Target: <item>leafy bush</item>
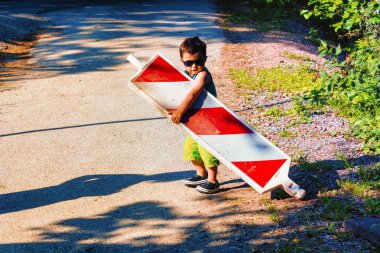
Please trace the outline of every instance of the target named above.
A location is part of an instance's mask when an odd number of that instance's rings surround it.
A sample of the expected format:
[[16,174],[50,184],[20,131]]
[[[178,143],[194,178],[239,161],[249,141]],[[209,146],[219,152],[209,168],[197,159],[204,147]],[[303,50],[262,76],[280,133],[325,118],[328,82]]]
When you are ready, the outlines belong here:
[[[322,84],[320,88],[315,90],[311,94],[313,98],[323,99],[337,108],[340,113],[348,117],[352,123],[352,134],[366,141],[365,150],[371,152],[380,153],[380,48],[380,40],[379,36],[380,32],[380,5],[377,1],[357,0],[310,0],[308,5],[313,8],[310,10],[304,10],[300,13],[306,18],[317,17],[324,21],[336,33],[337,37],[344,47],[340,45],[330,45],[325,41],[321,41],[320,51],[322,56],[327,56],[329,59],[326,65],[326,69],[320,73],[322,80]],[[346,53],[345,59],[341,60],[342,52]]]
[[313,16],[320,20],[319,25],[323,28],[332,29],[338,38],[348,39],[353,38],[358,38],[363,36],[363,14],[367,13],[371,13],[368,21],[376,25],[379,21],[379,16],[375,14],[379,7],[379,3],[375,1],[361,0],[310,0],[308,3],[312,10],[304,10],[300,13],[307,19]]

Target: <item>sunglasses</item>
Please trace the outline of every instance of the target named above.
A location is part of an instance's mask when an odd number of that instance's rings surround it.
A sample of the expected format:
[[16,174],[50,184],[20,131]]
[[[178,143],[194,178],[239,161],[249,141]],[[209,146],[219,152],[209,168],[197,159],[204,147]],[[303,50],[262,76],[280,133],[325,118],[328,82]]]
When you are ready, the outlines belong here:
[[190,67],[194,64],[197,64],[195,65],[200,66],[204,64],[205,63],[205,59],[203,58],[199,58],[195,60],[183,61],[184,66],[189,67]]

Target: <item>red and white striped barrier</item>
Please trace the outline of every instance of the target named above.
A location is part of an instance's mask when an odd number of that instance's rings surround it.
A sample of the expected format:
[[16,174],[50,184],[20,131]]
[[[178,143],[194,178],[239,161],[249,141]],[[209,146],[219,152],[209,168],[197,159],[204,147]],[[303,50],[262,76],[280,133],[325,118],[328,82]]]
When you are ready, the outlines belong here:
[[[186,132],[229,168],[236,173],[246,182],[261,194],[282,186],[289,195],[301,200],[306,192],[290,179],[288,175],[291,159],[252,127],[207,91],[203,90],[197,99],[184,115],[180,124]],[[169,113],[177,108],[193,84],[193,80],[181,70],[175,66],[160,53],[156,53],[144,66],[130,54],[127,59],[140,70],[130,81],[129,86],[158,109],[161,113],[170,118]]]

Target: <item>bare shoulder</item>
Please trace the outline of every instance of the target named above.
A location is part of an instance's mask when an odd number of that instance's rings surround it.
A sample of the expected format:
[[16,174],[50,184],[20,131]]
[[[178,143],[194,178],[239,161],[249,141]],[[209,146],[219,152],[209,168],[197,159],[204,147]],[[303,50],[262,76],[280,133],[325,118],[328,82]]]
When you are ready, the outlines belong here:
[[207,71],[202,71],[200,72],[199,72],[196,78],[197,83],[198,82],[201,82],[208,83],[211,79],[210,73],[209,75]]

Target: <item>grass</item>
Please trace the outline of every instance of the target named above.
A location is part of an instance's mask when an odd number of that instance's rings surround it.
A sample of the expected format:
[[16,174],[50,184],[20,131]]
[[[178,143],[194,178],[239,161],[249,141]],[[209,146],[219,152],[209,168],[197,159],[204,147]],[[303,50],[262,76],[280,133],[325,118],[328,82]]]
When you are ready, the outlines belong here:
[[263,114],[267,116],[272,116],[276,118],[278,118],[282,116],[285,116],[286,115],[285,110],[278,106],[273,106],[266,110],[267,111]]
[[275,223],[278,223],[280,219],[280,213],[276,208],[276,206],[270,201],[272,200],[266,199],[261,199],[260,202],[264,205],[266,206],[266,213],[269,214],[270,220]]
[[283,57],[290,59],[296,60],[299,61],[311,62],[312,61],[310,57],[302,55],[297,54],[290,52],[286,51],[282,51],[280,55]]
[[284,126],[288,128],[296,125],[304,124],[308,124],[312,122],[312,118],[310,117],[297,117],[293,119],[288,122],[288,123]]
[[290,127],[301,124],[308,124],[312,122],[312,115],[316,113],[320,113],[319,114],[327,112],[327,108],[322,107],[322,105],[317,104],[305,99],[301,96],[296,96],[298,97],[294,97],[293,102],[292,100],[291,107],[287,111],[287,115],[294,116],[286,125],[286,127]]
[[367,168],[360,166],[357,172],[359,179],[355,181],[349,180],[350,179],[338,181],[338,184],[345,193],[363,199],[367,214],[372,215],[380,215],[380,163],[378,163],[373,166]]
[[368,184],[361,182],[353,182],[349,180],[339,180],[337,183],[340,188],[346,193],[350,194],[355,197],[359,197],[364,198],[369,190]]
[[330,164],[328,162],[324,161],[309,162],[307,161],[302,161],[298,163],[300,164],[299,165],[304,168],[311,171],[316,172],[322,172],[327,170],[331,170],[332,169]]
[[306,100],[303,100],[302,97],[295,97],[291,104],[291,108],[289,109],[288,114],[293,115],[299,116],[300,117],[307,118],[311,117],[313,111],[320,109],[315,105]]
[[[308,162],[306,157],[302,158],[302,153],[298,162],[302,167],[313,175],[306,178],[309,184],[321,185],[318,190],[325,193],[319,193],[316,203],[302,214],[306,216],[305,220],[312,223],[305,228],[306,235],[309,239],[297,235],[284,244],[280,242],[281,252],[314,252],[316,248],[314,244],[316,240],[319,241],[327,235],[336,240],[351,240],[352,236],[351,232],[340,232],[342,221],[359,213],[364,214],[364,206],[367,214],[380,214],[380,199],[371,193],[380,183],[380,177],[375,170],[359,169],[354,180],[341,181],[330,190],[330,180],[325,180],[320,176],[325,171],[334,169],[335,165],[326,161]],[[295,65],[280,65],[275,67],[255,69],[247,68],[230,68],[229,73],[236,86],[242,90],[251,99],[255,97],[251,94],[262,93],[273,94],[273,96],[293,96],[306,93],[320,86],[320,78],[316,71],[311,68],[312,58],[285,51],[280,56],[297,61]],[[229,3],[235,11],[231,11],[229,21],[239,23],[238,27],[245,27],[253,29],[266,31],[280,28],[284,23],[276,13],[267,21],[267,13],[263,7],[256,4],[257,1],[249,1]],[[290,121],[286,124],[285,129],[295,125],[311,123],[314,115],[330,110],[328,106],[309,102],[314,98],[310,95],[309,100],[298,97],[292,102],[290,110],[285,111],[281,106],[273,106],[266,110],[264,114],[275,119],[285,116],[290,116]],[[275,202],[266,199],[261,201],[265,207],[263,212],[268,215],[272,222],[279,222],[282,214],[276,209]],[[353,161],[343,155],[337,157],[342,161],[341,166],[355,174]],[[291,137],[291,132],[283,130],[279,135],[287,138]],[[328,221],[328,226],[320,226],[320,221]],[[317,30],[313,30],[310,35],[314,36]],[[286,206],[284,210],[288,211],[290,207]],[[243,2],[246,8],[241,8]],[[331,135],[338,135],[335,131]],[[259,91],[254,93],[249,91]]]
[[365,204],[367,213],[370,215],[380,215],[380,197],[374,198],[367,197],[365,200]]
[[291,65],[283,66],[279,65],[279,66],[268,68],[258,68],[255,75],[251,75],[249,68],[238,69],[230,68],[229,71],[230,77],[235,81],[235,85],[239,88],[244,88],[249,90],[268,91],[276,91],[278,90],[283,91],[290,95],[304,93],[312,90],[319,82],[319,78],[316,71],[307,66],[295,66]]
[[343,165],[343,166],[346,170],[350,169],[354,167],[353,164],[352,160],[348,157],[342,152],[339,153],[335,156],[342,161]]
[[325,208],[321,215],[321,218],[325,220],[340,221],[342,221],[352,216],[352,208],[350,204],[347,200],[325,196],[321,196],[320,199],[324,204]]
[[294,137],[292,136],[294,135],[290,132],[285,130],[283,131],[282,131],[278,133],[279,137],[288,138]]
[[380,163],[378,163],[373,166],[374,167],[364,168],[363,166],[359,166],[358,172],[357,172],[359,177],[365,182],[370,182],[372,186],[376,188],[380,188]]
[[318,228],[314,226],[310,225],[306,225],[306,229],[305,227],[306,232],[306,236],[310,238],[320,238],[322,232],[321,229]]

